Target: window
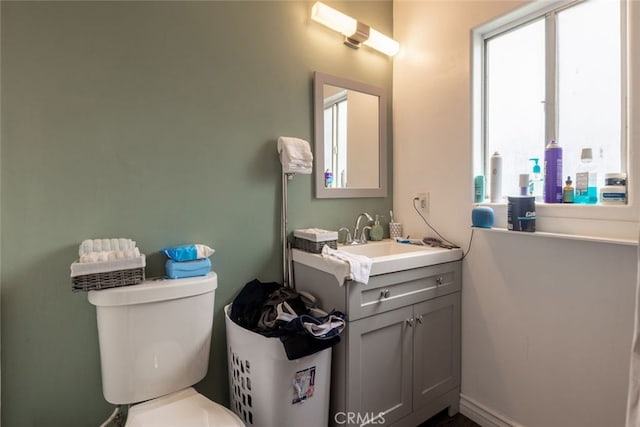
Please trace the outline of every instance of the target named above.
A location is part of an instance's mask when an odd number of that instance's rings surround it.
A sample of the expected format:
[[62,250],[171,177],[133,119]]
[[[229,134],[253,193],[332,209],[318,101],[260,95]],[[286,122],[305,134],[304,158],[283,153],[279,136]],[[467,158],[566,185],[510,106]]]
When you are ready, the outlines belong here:
[[324,163],[327,168],[331,170],[333,178],[333,182],[329,185],[326,181],[324,186],[342,188],[346,187],[347,165],[347,90],[340,90],[333,95],[325,98],[324,117],[324,126],[325,144]]
[[520,174],[531,173],[536,158],[543,167],[545,145],[554,138],[563,147],[563,175],[574,180],[582,149],[591,148],[598,166],[599,180],[607,172],[626,172],[625,93],[625,18],[621,2],[609,0],[585,0],[577,2],[565,2],[558,6],[528,14],[510,22],[501,21],[488,31],[476,30],[475,60],[480,64],[479,77],[474,76],[474,90],[481,100],[481,108],[475,111],[482,117],[476,117],[475,164],[476,175],[489,170],[490,155],[497,151],[503,156],[502,195],[519,195],[518,180]]

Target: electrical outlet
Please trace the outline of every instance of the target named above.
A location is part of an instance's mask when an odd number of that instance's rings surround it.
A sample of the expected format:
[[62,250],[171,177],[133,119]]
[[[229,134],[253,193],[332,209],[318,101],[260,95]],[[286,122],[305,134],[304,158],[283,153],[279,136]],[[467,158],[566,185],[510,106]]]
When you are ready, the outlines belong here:
[[423,193],[418,193],[417,196],[419,202],[419,206],[421,210],[427,212],[429,209],[429,192],[421,192]]

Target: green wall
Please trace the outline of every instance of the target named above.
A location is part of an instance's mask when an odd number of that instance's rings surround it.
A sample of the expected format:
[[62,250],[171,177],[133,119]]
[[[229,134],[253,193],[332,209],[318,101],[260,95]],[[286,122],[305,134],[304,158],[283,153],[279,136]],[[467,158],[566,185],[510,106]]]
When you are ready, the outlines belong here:
[[[281,280],[280,205],[280,166],[276,152],[276,138],[282,134],[313,140],[312,75],[317,70],[381,86],[391,93],[392,59],[365,48],[356,51],[343,46],[339,35],[309,20],[312,2],[1,2],[2,47],[1,235],[1,313],[2,423],[5,427],[48,426],[90,426],[100,424],[113,410],[102,397],[95,312],[83,293],[72,293],[68,267],[77,257],[77,246],[84,238],[131,237],[148,256],[147,276],[162,275],[162,257],[156,252],[164,246],[189,242],[208,244],[218,250],[211,259],[219,276],[212,355],[208,377],[196,387],[210,398],[228,404],[223,307],[245,283],[255,278],[265,281]],[[352,226],[358,212],[387,213],[393,199],[315,200],[311,176],[297,176],[289,186],[290,228]],[[392,28],[392,1],[327,2],[390,35]]]

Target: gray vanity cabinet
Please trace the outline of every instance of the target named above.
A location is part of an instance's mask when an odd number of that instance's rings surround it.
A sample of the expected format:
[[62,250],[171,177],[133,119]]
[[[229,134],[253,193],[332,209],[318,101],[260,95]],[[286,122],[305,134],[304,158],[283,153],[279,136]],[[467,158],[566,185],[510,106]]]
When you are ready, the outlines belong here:
[[[439,411],[448,407],[451,414],[458,412],[460,377],[460,305],[461,271],[460,261],[441,264],[370,277],[368,285],[350,281],[340,288],[332,275],[298,263],[294,265],[296,288],[310,292],[317,296],[323,308],[340,310],[348,315],[349,321],[340,343],[334,347],[332,365],[330,422],[335,426],[378,425],[415,427]],[[350,413],[354,422],[346,422]]]
[[[414,358],[413,385],[413,408],[423,407],[434,399],[459,386],[460,382],[460,362],[461,344],[460,329],[460,292],[447,295],[414,305],[414,341],[413,354]],[[457,412],[457,404],[452,411]]]
[[412,412],[412,361],[413,341],[412,332],[407,322],[413,315],[412,307],[405,307],[371,317],[358,320],[348,324],[349,334],[347,345],[347,390],[348,411],[358,414],[364,414],[370,418],[374,418],[381,414],[386,424],[398,420]]

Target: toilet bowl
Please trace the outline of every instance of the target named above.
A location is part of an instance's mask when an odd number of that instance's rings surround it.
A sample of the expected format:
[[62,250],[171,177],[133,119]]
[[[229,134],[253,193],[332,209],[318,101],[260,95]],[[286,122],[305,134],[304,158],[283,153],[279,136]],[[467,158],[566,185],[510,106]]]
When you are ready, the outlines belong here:
[[194,388],[189,388],[146,402],[132,406],[129,411],[125,427],[181,427],[185,426],[192,427],[240,427],[245,426],[234,413],[223,406],[211,401],[200,394]]
[[199,394],[192,386],[204,378],[207,373],[212,333],[215,295],[217,284],[217,274],[212,272],[206,276],[181,279],[149,280],[140,284],[88,292],[88,300],[96,307],[103,391],[106,401],[116,405],[131,405],[125,427],[244,427],[240,418],[231,411]]

